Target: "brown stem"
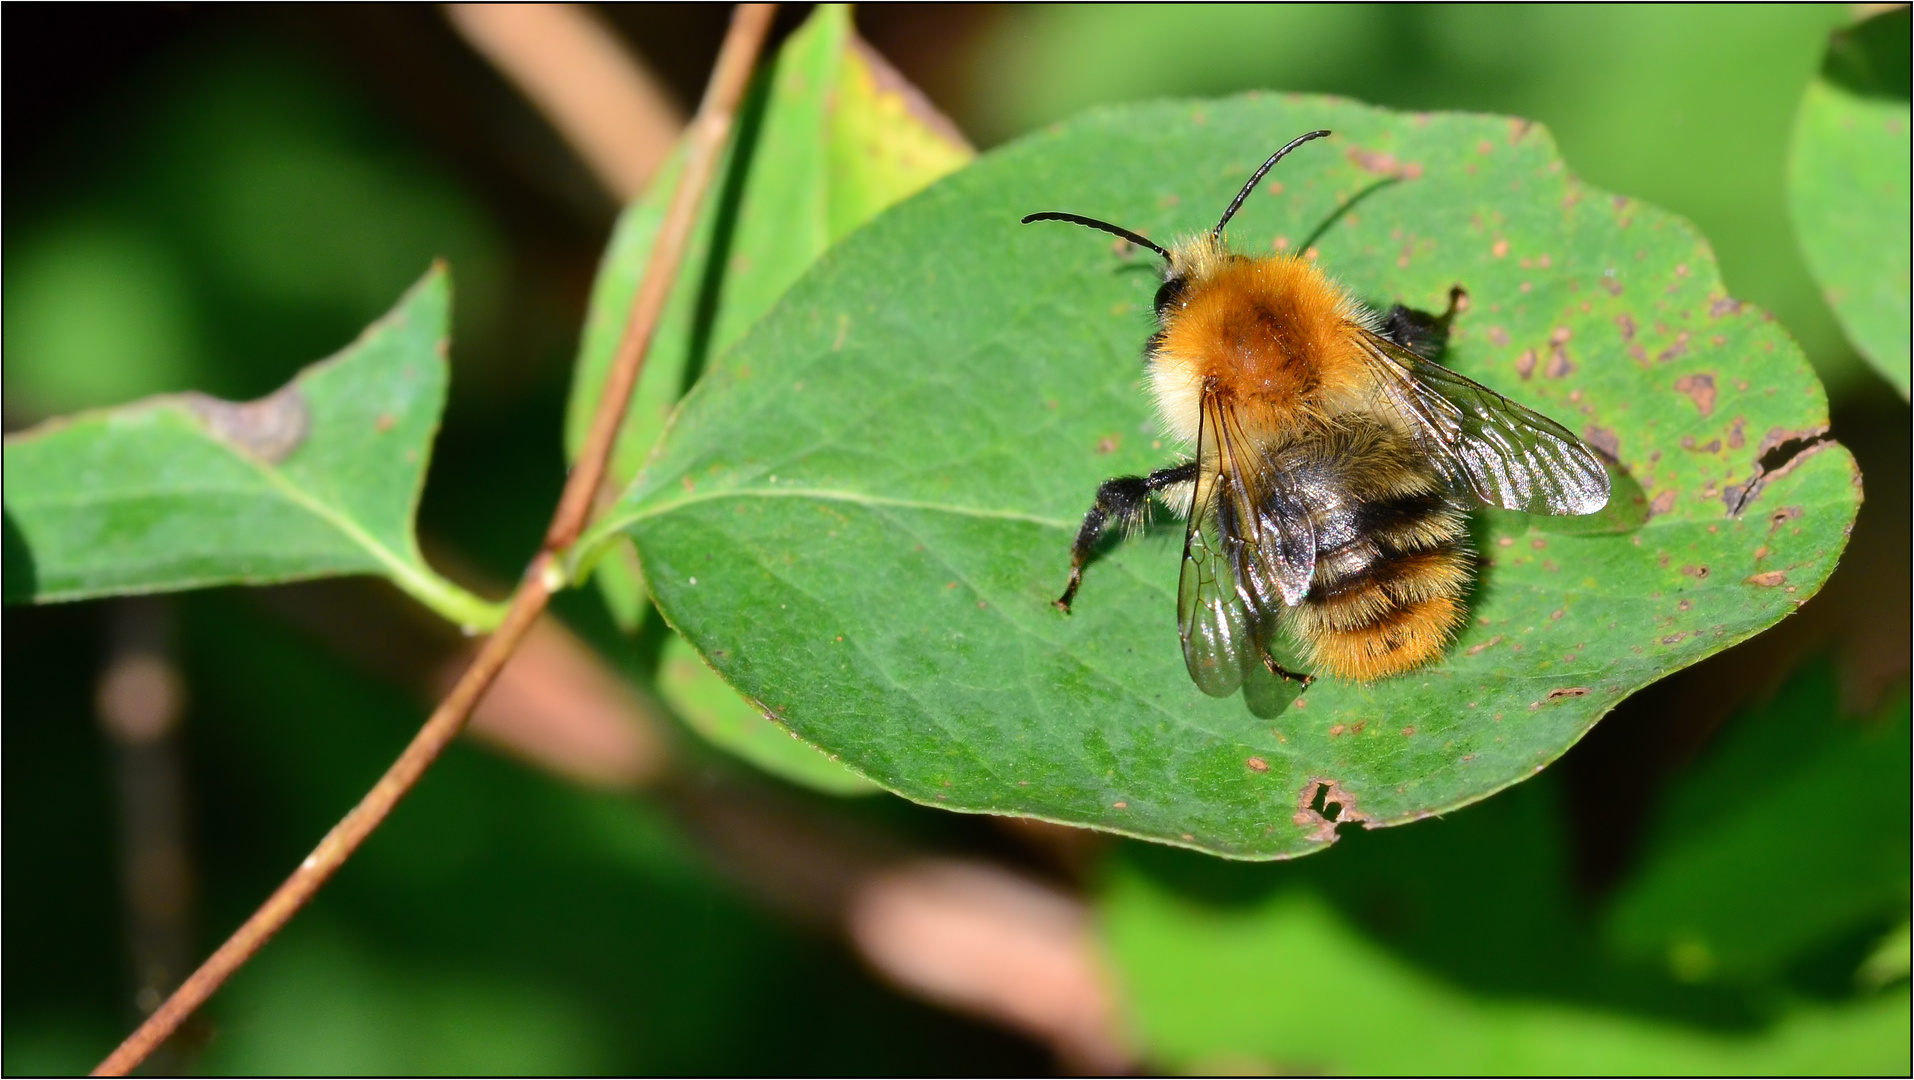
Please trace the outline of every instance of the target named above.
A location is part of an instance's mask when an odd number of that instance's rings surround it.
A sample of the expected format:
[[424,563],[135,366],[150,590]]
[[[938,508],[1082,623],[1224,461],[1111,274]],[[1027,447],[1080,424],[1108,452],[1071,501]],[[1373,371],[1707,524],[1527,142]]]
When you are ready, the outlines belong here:
[[[574,542],[589,516],[652,337],[652,332],[674,284],[676,266],[695,226],[696,209],[714,173],[738,102],[755,60],[756,45],[748,52],[731,48],[735,39],[748,32],[759,43],[768,29],[775,5],[741,5],[706,90],[705,98],[686,135],[686,165],[660,230],[626,327],[603,388],[600,402],[546,538],[547,550],[561,550]],[[657,272],[668,262],[674,273]],[[722,108],[714,108],[720,95],[726,97]]]
[[122,1075],[138,1065],[294,915],[377,827],[463,727],[472,710],[543,611],[552,591],[564,583],[557,554],[574,541],[583,527],[669,287],[675,277],[698,207],[774,14],[775,4],[745,4],[738,7],[688,139],[686,168],[646,268],[644,283],[629,314],[626,332],[603,391],[590,434],[567,484],[542,548],[527,567],[503,623],[393,765],[261,907],[131,1035],[93,1071],[95,1075]]

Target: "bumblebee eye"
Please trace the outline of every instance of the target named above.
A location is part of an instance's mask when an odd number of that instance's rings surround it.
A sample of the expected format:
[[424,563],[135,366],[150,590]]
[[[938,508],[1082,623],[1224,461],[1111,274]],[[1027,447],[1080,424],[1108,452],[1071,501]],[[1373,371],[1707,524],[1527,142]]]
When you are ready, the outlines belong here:
[[1185,288],[1185,279],[1181,277],[1174,277],[1164,281],[1157,291],[1154,301],[1154,313],[1160,322],[1166,311],[1177,304]]

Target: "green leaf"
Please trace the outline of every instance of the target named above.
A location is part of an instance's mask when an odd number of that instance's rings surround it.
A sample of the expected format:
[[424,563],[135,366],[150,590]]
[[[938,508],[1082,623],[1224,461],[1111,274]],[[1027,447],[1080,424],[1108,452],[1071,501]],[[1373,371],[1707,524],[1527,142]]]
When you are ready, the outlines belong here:
[[[1803,1009],[1791,987],[1696,985],[1607,949],[1576,880],[1573,835],[1584,807],[1571,807],[1556,777],[1545,776],[1497,799],[1412,829],[1359,834],[1324,858],[1260,865],[1211,860],[1159,847],[1119,846],[1096,899],[1097,921],[1143,1055],[1175,1071],[1467,1074],[1687,1073],[1809,1071],[1887,1067],[1906,1055],[1905,996],[1871,997],[1879,987],[1835,983],[1836,1008]],[[1772,762],[1746,745],[1736,752],[1748,767]]]
[[1914,936],[1910,932],[1910,923],[1904,920],[1901,924],[1882,938],[1857,971],[1857,981],[1866,988],[1878,989],[1898,980],[1908,979],[1914,967]]
[[[647,359],[612,463],[612,481],[618,488],[629,482],[663,430],[666,417],[709,358],[730,347],[829,246],[883,210],[970,160],[970,148],[884,61],[856,38],[845,6],[824,4],[784,45],[737,130],[746,152],[733,145]],[[757,766],[796,783],[846,795],[876,790],[870,783],[795,740],[729,689],[701,663],[671,667],[681,643],[669,645],[659,693],[700,734]],[[675,158],[648,192],[624,213],[595,285],[568,415],[567,448],[575,457],[664,214],[676,187],[679,164]],[[619,538],[593,556],[592,573],[618,624],[634,630],[648,607],[643,576],[627,540]]]
[[[876,56],[856,40],[845,5],[824,5],[785,43],[746,106],[655,336],[616,449],[610,474],[615,487],[628,483],[655,444],[672,409],[707,361],[735,343],[827,248],[885,208],[966,163],[972,153]],[[623,213],[599,271],[575,368],[566,428],[567,457],[576,458],[665,212],[676,190],[682,156],[674,153],[649,190]]]
[[[1826,398],[1797,348],[1771,319],[1726,295],[1704,240],[1673,216],[1576,182],[1541,129],[1517,120],[1465,115],[1398,115],[1326,97],[1251,97],[1106,109],[1003,148],[882,217],[828,254],[687,397],[657,455],[599,526],[633,538],[660,610],[726,677],[803,738],[906,797],[951,809],[1042,817],[1251,859],[1298,855],[1330,844],[1335,828],[1311,807],[1326,790],[1346,821],[1390,826],[1462,806],[1541,771],[1627,693],[1768,627],[1819,589],[1839,556],[1859,498],[1854,461],[1826,432]],[[1378,684],[1322,682],[1272,723],[1240,700],[1205,698],[1187,678],[1174,629],[1179,527],[1116,547],[1090,567],[1073,616],[1055,610],[1071,539],[1099,481],[1176,461],[1151,415],[1135,358],[1148,330],[1154,266],[1103,236],[1062,226],[1018,227],[1023,212],[1068,207],[1165,237],[1207,227],[1273,142],[1318,126],[1338,133],[1293,155],[1232,223],[1236,244],[1250,252],[1309,248],[1361,296],[1437,309],[1455,281],[1472,292],[1448,360],[1459,370],[1566,422],[1626,468],[1623,520],[1600,524],[1485,514],[1476,537],[1487,559],[1466,630],[1443,662]]]
[[6,599],[38,602],[349,574],[381,574],[449,619],[473,628],[491,627],[503,616],[501,607],[476,598],[430,570],[418,550],[412,523],[446,392],[445,337],[451,291],[443,269],[435,267],[395,308],[341,353],[304,370],[282,389],[256,402],[237,404],[198,394],[169,395],[53,421],[5,440]]
[[797,784],[836,795],[859,795],[883,790],[799,740],[728,686],[683,638],[674,634],[667,639],[655,682],[660,695],[689,726],[708,741],[767,772]]
[[1848,336],[1862,356],[1906,398],[1910,379],[1910,164],[1910,19],[1908,7],[1901,6],[1833,34],[1821,75],[1809,85],[1797,113],[1788,167],[1789,205],[1804,255]]
[[1149,1059],[1174,1071],[1247,1075],[1284,1073],[1513,1075],[1766,1074],[1899,1074],[1908,1070],[1908,997],[1904,988],[1841,1007],[1798,1007],[1762,1031],[1730,1033],[1681,1026],[1664,1018],[1572,1006],[1524,996],[1504,997],[1473,993],[1407,962],[1356,930],[1342,911],[1311,890],[1281,889],[1251,906],[1221,909],[1191,904],[1134,872],[1118,876],[1101,904],[1103,930],[1119,968],[1137,1035]]
[[1640,869],[1615,899],[1606,923],[1610,939],[1623,951],[1666,964],[1676,976],[1691,980],[1771,976],[1805,949],[1844,932],[1905,917],[1910,897],[1909,701],[1900,693],[1864,721],[1840,716],[1834,672],[1825,662],[1797,675],[1771,703],[1739,719],[1705,761],[1669,794]]
[[[709,358],[735,342],[833,241],[881,209],[962,164],[970,154],[961,144],[939,144],[913,116],[895,116],[900,94],[878,95],[868,53],[857,50],[847,7],[822,4],[782,48],[756,84],[738,123],[650,349],[610,463],[608,485],[614,491],[626,486],[656,443],[669,414]],[[565,433],[568,458],[577,458],[658,232],[676,189],[682,165],[682,148],[675,150],[646,193],[623,212],[600,267],[574,372]],[[615,541],[615,553],[594,563],[593,575],[615,619],[631,633],[647,608],[642,574],[624,541]]]

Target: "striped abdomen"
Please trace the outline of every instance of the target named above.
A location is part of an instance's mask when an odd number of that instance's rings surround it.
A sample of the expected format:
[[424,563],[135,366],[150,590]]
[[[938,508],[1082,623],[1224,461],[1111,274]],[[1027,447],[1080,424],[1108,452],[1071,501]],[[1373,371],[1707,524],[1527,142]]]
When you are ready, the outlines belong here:
[[1465,618],[1463,600],[1472,572],[1465,513],[1449,499],[1445,486],[1425,456],[1397,430],[1377,421],[1344,417],[1334,431],[1303,443],[1293,443],[1280,454],[1307,495],[1316,541],[1315,569],[1307,595],[1288,612],[1288,624],[1313,666],[1341,678],[1370,680],[1402,672],[1436,657]]

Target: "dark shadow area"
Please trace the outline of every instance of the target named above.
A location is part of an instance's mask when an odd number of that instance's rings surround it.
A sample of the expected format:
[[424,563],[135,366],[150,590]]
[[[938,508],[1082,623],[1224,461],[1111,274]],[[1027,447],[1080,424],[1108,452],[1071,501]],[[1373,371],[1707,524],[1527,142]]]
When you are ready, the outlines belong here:
[[711,339],[731,256],[742,200],[760,142],[759,138],[776,73],[775,60],[757,74],[739,110],[732,154],[724,166],[723,181],[715,199],[715,221],[697,293],[691,324],[689,354],[680,390],[681,394],[694,384],[710,360]]
[[1825,78],[1857,94],[1907,102],[1910,97],[1910,86],[1914,81],[1914,62],[1911,58],[1910,40],[1914,38],[1914,26],[1908,5],[1897,5],[1892,8],[1832,34],[1822,72]]
[[[1354,210],[1356,206],[1378,192],[1401,182],[1401,177],[1391,176],[1378,179],[1357,192],[1321,221],[1307,237],[1294,248],[1295,255],[1301,256],[1318,243],[1331,227]],[[1376,309],[1382,311],[1387,311],[1387,306]]]
[[36,566],[31,549],[15,522],[11,514],[4,514],[4,547],[0,549],[0,573],[4,574],[3,602],[10,605],[29,601],[38,591]]

